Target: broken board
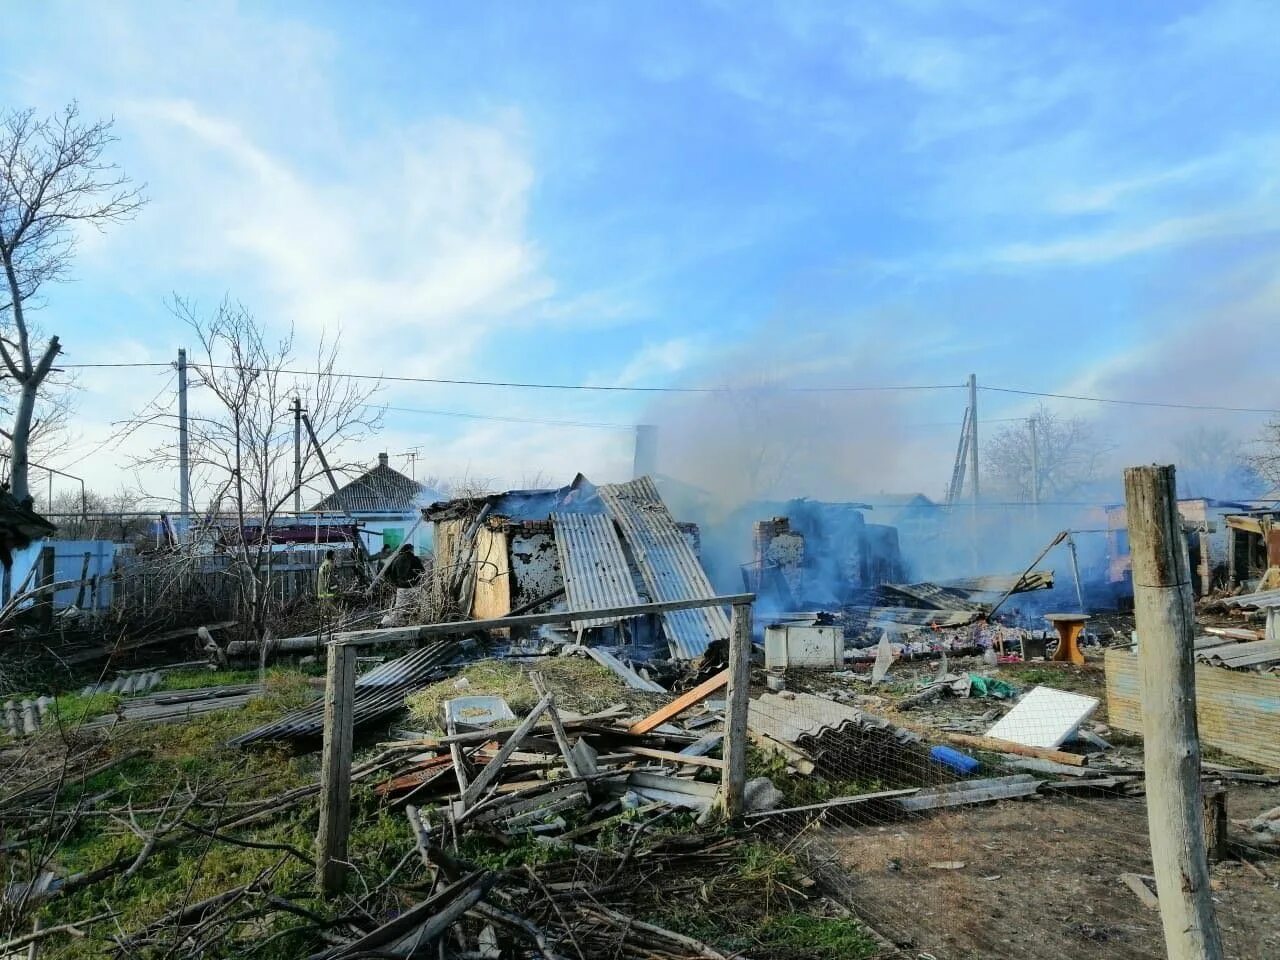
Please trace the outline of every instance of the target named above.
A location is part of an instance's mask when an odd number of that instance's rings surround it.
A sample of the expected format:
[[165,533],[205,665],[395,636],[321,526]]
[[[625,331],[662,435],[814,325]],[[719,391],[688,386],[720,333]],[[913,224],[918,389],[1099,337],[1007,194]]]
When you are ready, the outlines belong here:
[[1073,735],[1080,724],[1096,710],[1100,702],[1097,698],[1038,685],[1023,696],[1013,709],[986,732],[986,737],[1030,746],[1055,749]]

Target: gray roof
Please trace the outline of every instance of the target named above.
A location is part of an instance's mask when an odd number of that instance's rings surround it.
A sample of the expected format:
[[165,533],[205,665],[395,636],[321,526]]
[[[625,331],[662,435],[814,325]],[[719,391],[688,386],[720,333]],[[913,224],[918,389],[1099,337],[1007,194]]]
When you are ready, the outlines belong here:
[[323,499],[310,509],[315,512],[344,512],[352,514],[387,513],[403,513],[413,511],[422,503],[429,501],[435,497],[426,487],[385,464],[380,464]]

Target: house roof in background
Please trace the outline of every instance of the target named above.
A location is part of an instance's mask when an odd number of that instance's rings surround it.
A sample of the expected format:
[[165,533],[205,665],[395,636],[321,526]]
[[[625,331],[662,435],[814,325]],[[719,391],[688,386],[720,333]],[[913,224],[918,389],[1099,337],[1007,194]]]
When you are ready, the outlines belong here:
[[439,498],[437,494],[386,464],[382,462],[317,503],[311,510],[318,512],[346,512],[352,514],[385,513],[401,513],[413,511],[421,504]]

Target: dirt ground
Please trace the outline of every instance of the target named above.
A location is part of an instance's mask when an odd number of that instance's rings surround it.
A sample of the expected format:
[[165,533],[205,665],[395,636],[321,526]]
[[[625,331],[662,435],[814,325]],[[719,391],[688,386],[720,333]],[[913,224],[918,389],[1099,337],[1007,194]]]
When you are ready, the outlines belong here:
[[[1122,873],[1151,874],[1145,808],[1141,800],[1055,798],[1005,802],[941,812],[914,822],[841,829],[825,835],[849,880],[848,901],[859,916],[912,956],[952,960],[1003,957],[1025,960],[1144,960],[1165,956],[1158,914],[1146,908],[1118,877]],[[1214,897],[1227,955],[1238,960],[1272,960],[1280,955],[1280,857],[1260,864],[1270,880],[1235,860],[1213,866]],[[1280,803],[1280,789],[1236,785],[1230,790],[1230,817],[1242,820]]]

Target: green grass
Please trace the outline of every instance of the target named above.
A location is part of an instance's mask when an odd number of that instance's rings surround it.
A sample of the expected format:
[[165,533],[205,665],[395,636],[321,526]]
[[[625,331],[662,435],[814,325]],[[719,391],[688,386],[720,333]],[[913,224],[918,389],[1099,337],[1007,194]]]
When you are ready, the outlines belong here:
[[768,777],[783,794],[785,806],[798,806],[822,802],[836,798],[880,791],[888,788],[884,782],[877,778],[849,779],[831,779],[817,775],[797,776],[787,772],[787,761],[783,756],[764,752],[749,744],[747,758],[747,778]]

